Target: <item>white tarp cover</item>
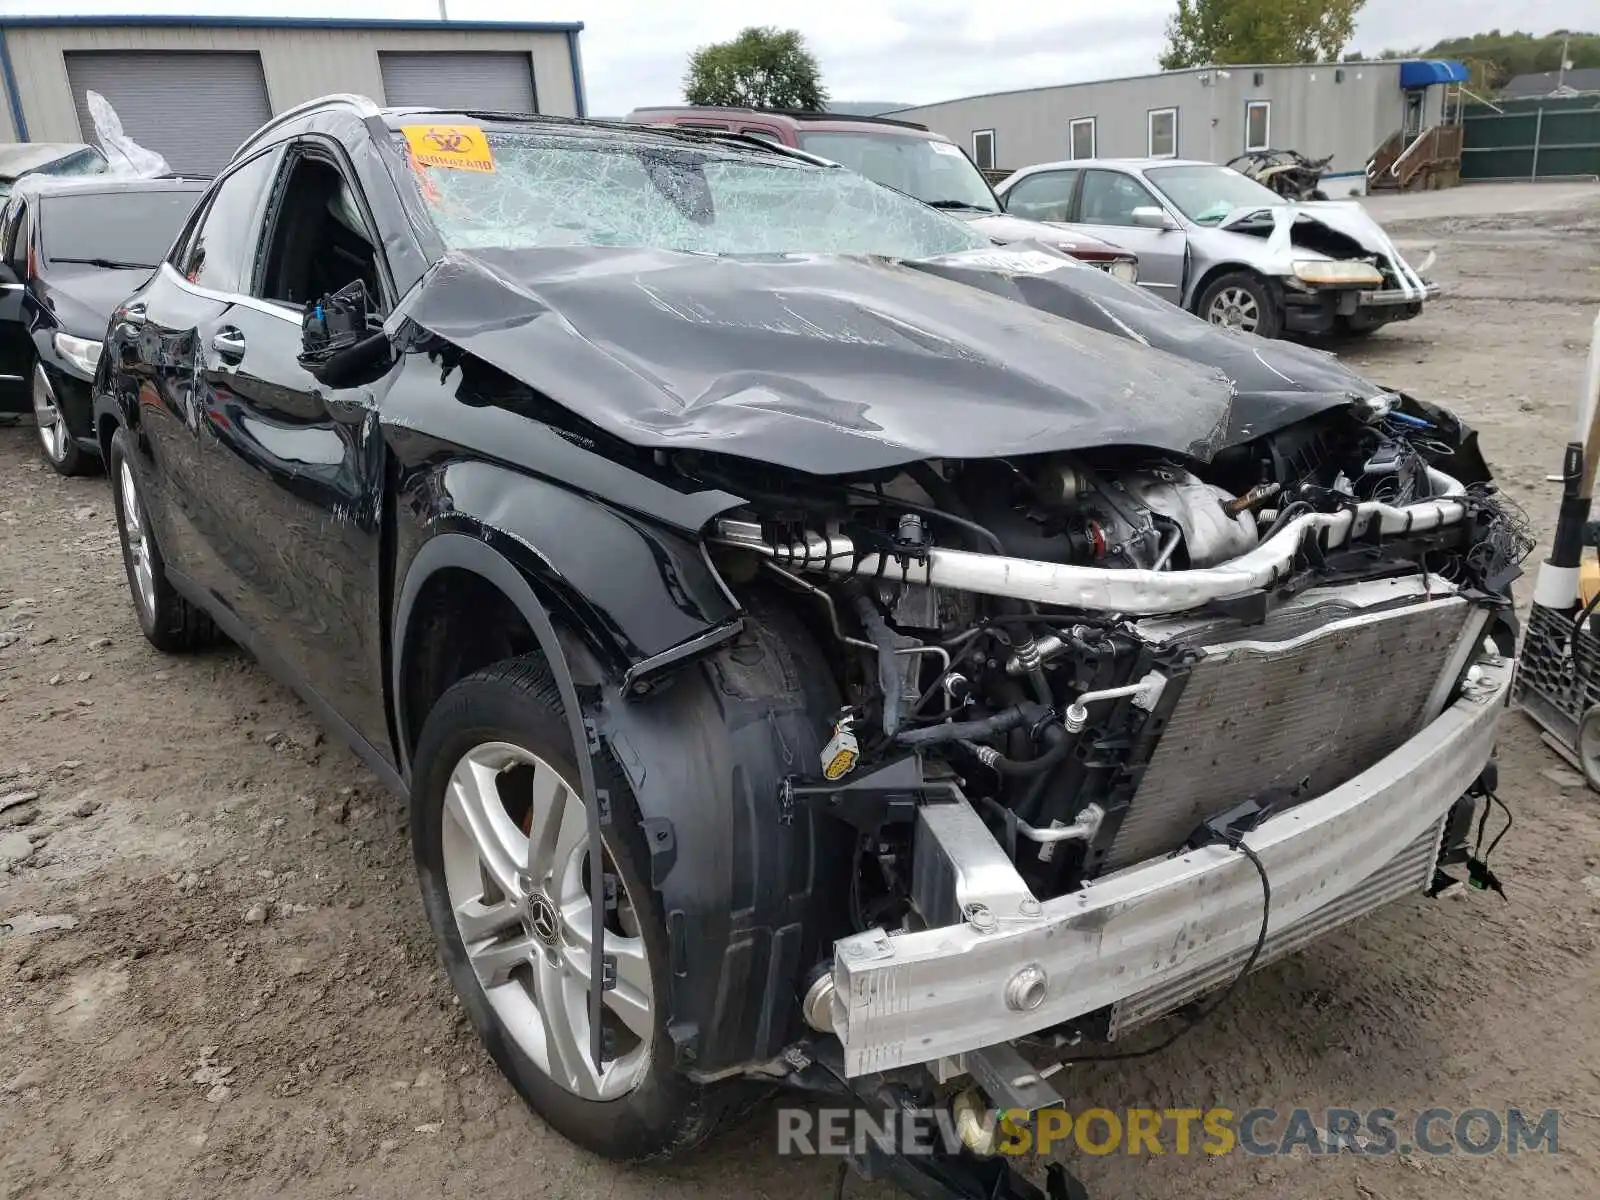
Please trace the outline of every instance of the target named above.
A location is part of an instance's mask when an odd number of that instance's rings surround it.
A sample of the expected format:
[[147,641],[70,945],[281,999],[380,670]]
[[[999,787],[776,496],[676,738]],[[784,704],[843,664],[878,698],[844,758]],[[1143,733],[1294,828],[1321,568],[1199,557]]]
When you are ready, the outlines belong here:
[[107,159],[110,173],[138,177],[155,177],[172,173],[171,168],[163,156],[138,144],[124,133],[122,123],[111,103],[100,93],[91,90],[86,92],[86,102],[93,119],[95,138]]

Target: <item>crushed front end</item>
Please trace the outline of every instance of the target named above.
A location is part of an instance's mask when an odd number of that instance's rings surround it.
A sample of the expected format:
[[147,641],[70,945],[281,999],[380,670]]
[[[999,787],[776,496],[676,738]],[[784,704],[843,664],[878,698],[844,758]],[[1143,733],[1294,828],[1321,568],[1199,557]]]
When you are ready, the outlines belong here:
[[[1276,279],[1283,293],[1286,328],[1313,335],[1368,331],[1390,322],[1413,319],[1442,289],[1428,274],[1435,256],[1431,253],[1415,268],[1388,236],[1354,201],[1338,202],[1295,202],[1271,208],[1237,211],[1220,222],[1215,233],[1206,236],[1204,253],[1226,259],[1240,253],[1253,267]],[[1261,240],[1262,245],[1241,249],[1230,241],[1235,234]]]
[[715,563],[734,591],[776,587],[810,621],[843,704],[819,761],[795,764],[784,803],[818,808],[855,831],[848,924],[807,982],[804,1017],[821,1043],[835,1037],[841,1073],[854,1080],[914,1070],[942,1081],[971,1074],[996,1107],[1043,1107],[1051,1090],[1010,1067],[1071,1059],[1231,983],[1240,975],[1394,899],[1435,888],[1464,849],[1512,673],[1515,636],[1508,589],[1531,545],[1524,519],[1496,493],[1463,428],[1443,412],[1391,395],[1358,402],[1226,449],[1205,463],[1122,448],[999,459],[927,461],[847,478],[764,471],[704,455],[692,473],[751,501],[716,520],[707,537]]

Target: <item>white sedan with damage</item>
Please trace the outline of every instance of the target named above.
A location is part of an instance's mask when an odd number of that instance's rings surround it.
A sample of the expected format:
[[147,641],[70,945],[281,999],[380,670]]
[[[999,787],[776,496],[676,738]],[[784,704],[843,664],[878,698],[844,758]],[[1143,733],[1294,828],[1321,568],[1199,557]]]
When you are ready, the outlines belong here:
[[1426,274],[1433,256],[1414,268],[1358,201],[1289,201],[1230,168],[1206,162],[1165,159],[1094,159],[1036,165],[1017,171],[995,189],[1009,214],[1109,237],[1139,256],[1139,284],[1216,324],[1272,338],[1286,333],[1362,335],[1387,323],[1416,317],[1440,289]]

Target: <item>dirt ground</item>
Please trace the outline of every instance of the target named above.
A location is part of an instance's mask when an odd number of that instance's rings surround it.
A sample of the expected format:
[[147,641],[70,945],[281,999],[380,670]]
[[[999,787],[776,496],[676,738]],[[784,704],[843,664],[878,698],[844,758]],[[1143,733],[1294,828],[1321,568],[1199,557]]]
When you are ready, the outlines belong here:
[[[570,1147],[528,1114],[474,1041],[437,965],[414,886],[400,808],[345,750],[328,743],[300,704],[238,651],[165,659],[143,642],[130,611],[104,479],[62,480],[39,464],[32,427],[0,428],[0,798],[0,934],[0,1195],[7,1197],[513,1197],[809,1200],[833,1195],[833,1165],[777,1157],[774,1116],[766,1111],[681,1165],[623,1170]],[[1501,791],[1518,820],[1496,857],[1509,899],[1476,892],[1396,905],[1251,978],[1224,1012],[1158,1059],[1070,1074],[1062,1086],[1077,1107],[1392,1107],[1404,1116],[1431,1106],[1560,1109],[1559,1153],[1446,1158],[1111,1156],[1076,1161],[1095,1198],[1260,1197],[1389,1200],[1515,1196],[1589,1198],[1600,1188],[1600,801],[1544,774],[1560,765],[1517,716],[1505,719]],[[1569,434],[1592,319],[1600,302],[1600,188],[1500,188],[1385,200],[1379,211],[1403,243],[1435,245],[1448,296],[1420,317],[1341,351],[1368,375],[1452,406],[1477,426],[1499,477],[1548,536],[1556,492],[1546,481]],[[884,1189],[852,1181],[847,1197],[886,1197]]]

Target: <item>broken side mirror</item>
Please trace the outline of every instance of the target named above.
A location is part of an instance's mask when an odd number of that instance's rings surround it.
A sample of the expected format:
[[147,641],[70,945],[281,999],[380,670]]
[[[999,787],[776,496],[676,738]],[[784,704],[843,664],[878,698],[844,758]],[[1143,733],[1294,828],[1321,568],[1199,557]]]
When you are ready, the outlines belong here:
[[1133,225],[1140,227],[1162,230],[1174,227],[1163,208],[1155,205],[1134,207],[1130,214]]
[[393,347],[378,315],[373,311],[363,281],[357,280],[334,292],[306,305],[302,320],[302,349],[297,362],[320,383],[334,389],[354,387],[374,381],[388,370],[395,360]]

